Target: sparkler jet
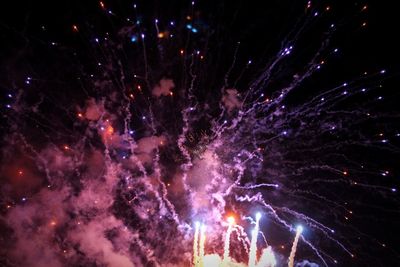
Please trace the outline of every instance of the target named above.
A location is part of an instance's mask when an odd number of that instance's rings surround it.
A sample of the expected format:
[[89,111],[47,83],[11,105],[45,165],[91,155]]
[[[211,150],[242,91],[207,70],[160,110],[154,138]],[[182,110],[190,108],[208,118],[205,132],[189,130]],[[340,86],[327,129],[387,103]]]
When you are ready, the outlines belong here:
[[[263,250],[258,260],[257,259],[257,239],[259,231],[259,222],[262,216],[260,212],[256,214],[255,226],[252,232],[248,261],[247,265],[243,263],[236,262],[233,258],[230,257],[230,240],[232,232],[236,226],[234,217],[228,217],[227,221],[228,225],[228,228],[225,236],[224,251],[222,259],[218,254],[205,254],[206,226],[197,222],[195,224],[195,228],[193,248],[193,266],[196,267],[275,267],[277,263],[276,258],[271,247],[269,246]],[[296,233],[289,258],[288,267],[293,267],[296,250],[298,245],[299,239],[304,228],[300,225],[296,229]],[[200,234],[200,242],[199,239],[199,232]]]

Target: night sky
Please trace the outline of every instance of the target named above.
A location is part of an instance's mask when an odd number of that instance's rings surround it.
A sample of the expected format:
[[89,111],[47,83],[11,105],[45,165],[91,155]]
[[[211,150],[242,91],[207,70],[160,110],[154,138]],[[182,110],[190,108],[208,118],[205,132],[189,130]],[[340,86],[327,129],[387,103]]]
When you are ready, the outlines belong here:
[[0,12],[0,266],[77,266],[93,267],[168,266],[290,266],[400,266],[400,103],[400,64],[399,15],[394,3],[379,1],[255,1],[150,1],[104,0],[17,1],[2,2]]

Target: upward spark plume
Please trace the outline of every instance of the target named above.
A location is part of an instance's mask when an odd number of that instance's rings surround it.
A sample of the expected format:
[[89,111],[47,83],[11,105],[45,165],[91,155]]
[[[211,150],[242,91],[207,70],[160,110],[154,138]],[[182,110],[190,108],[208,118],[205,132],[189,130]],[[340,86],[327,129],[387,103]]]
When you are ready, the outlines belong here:
[[230,238],[232,231],[233,223],[234,225],[235,221],[233,217],[229,217],[228,220],[228,229],[226,233],[224,245],[223,263],[223,266],[227,266],[226,265],[229,259],[229,257],[230,251],[229,253],[230,245]]
[[[259,230],[259,222],[261,217],[261,213],[256,213],[256,225],[252,232],[252,239],[250,252],[249,257],[253,260],[246,265],[245,264],[236,262],[233,258],[230,257],[230,237],[235,221],[233,217],[228,217],[228,228],[225,237],[223,259],[222,257],[222,261],[218,254],[211,254],[207,255],[204,253],[205,233],[205,225],[203,224],[200,231],[200,255],[198,255],[197,245],[198,241],[198,226],[195,230],[193,245],[194,243],[193,254],[194,261],[192,266],[197,267],[201,266],[208,267],[226,267],[230,266],[251,267],[274,267],[277,262],[274,254],[271,247],[269,246],[262,251],[259,262],[256,262],[257,246],[257,234],[256,234]],[[298,240],[298,236],[296,236],[296,240]]]
[[296,252],[299,239],[300,236],[303,230],[303,227],[299,225],[296,230],[296,235],[293,243],[292,246],[290,254],[289,259],[288,267],[294,267],[294,262],[295,254]]
[[193,246],[193,265],[196,267],[200,266],[199,265],[199,242],[198,238],[199,236],[200,224],[201,223],[197,222],[195,224],[195,232]]
[[205,248],[206,234],[206,225],[202,224],[201,226],[200,233],[199,253],[199,267],[206,267],[208,266],[204,266]]
[[[359,0],[333,1],[328,7],[325,1],[269,1],[265,8],[245,0],[198,1],[163,1],[129,0],[107,1],[74,1],[74,5],[48,5],[36,0],[35,5],[21,6],[11,19],[1,16],[0,100],[0,266],[104,266],[131,267],[135,266],[202,267],[340,266],[397,266],[400,257],[394,233],[400,229],[394,224],[400,206],[399,191],[400,120],[397,89],[400,78],[394,56],[400,49],[388,49],[390,42],[378,42],[389,55],[388,60],[371,53],[371,31],[379,29],[376,23],[366,21],[376,5],[366,8]],[[306,236],[293,227],[298,223],[308,227]]]
[[248,266],[251,267],[255,267],[256,263],[257,251],[257,240],[259,229],[259,222],[261,218],[261,213],[257,213],[256,216],[256,220],[255,224],[256,224],[254,229],[252,232],[252,236],[251,240],[249,257]]

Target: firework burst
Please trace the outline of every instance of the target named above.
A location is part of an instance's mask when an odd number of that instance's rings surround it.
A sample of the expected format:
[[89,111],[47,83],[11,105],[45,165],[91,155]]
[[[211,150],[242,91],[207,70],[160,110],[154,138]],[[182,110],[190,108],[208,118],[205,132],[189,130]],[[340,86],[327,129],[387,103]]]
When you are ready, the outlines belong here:
[[66,20],[44,13],[40,6],[31,6],[34,23],[25,31],[19,31],[18,24],[7,23],[3,34],[9,38],[4,49],[12,55],[2,61],[13,74],[2,76],[2,100],[1,201],[2,209],[0,266],[193,266],[197,267],[228,266],[365,266],[371,264],[393,264],[400,261],[396,241],[383,230],[375,230],[384,224],[389,229],[397,229],[399,200],[397,190],[399,143],[399,114],[394,87],[398,73],[371,62],[372,67],[356,64],[356,71],[346,73],[340,69],[354,68],[349,42],[361,39],[368,26],[369,6],[356,4],[349,12],[348,4],[333,6],[315,2],[271,4],[267,10],[244,7],[241,2],[223,3],[174,3],[139,3],[99,1],[96,5],[81,2],[61,13]]

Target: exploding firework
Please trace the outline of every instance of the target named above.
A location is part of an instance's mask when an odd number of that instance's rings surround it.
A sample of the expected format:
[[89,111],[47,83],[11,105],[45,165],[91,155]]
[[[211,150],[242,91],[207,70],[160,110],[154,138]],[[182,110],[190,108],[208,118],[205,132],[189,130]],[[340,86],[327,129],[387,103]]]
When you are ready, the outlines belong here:
[[[385,231],[397,231],[399,203],[397,185],[400,129],[397,94],[393,89],[399,75],[391,64],[381,65],[372,60],[357,64],[357,49],[349,44],[372,40],[367,33],[370,8],[365,4],[328,5],[324,3],[271,3],[266,10],[237,1],[226,3],[143,3],[101,1],[97,3],[60,4],[63,8],[34,6],[28,8],[33,15],[32,23],[20,28],[20,22],[8,21],[3,26],[5,42],[2,79],[2,99],[1,202],[2,208],[0,266],[189,266],[200,267],[223,266],[338,266],[395,265],[399,262],[398,241]],[[44,11],[54,9],[57,17]]]

